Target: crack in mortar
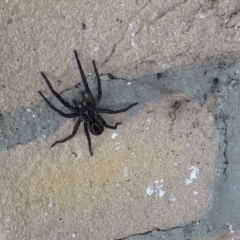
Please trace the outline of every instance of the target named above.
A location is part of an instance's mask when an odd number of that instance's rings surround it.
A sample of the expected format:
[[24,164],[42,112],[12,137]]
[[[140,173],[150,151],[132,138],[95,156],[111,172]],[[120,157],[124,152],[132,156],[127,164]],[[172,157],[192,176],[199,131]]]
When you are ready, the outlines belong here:
[[155,228],[150,231],[149,231],[142,233],[132,235],[127,237],[115,239],[113,240],[144,240],[146,236],[147,237],[151,237],[153,239],[165,239],[168,237],[172,237],[181,235],[185,237],[183,238],[177,238],[180,240],[191,240],[192,234],[191,235],[192,230],[196,228],[199,223],[200,225],[201,221],[201,220],[197,221],[194,221],[191,223],[184,225],[174,227],[166,229],[163,229]]

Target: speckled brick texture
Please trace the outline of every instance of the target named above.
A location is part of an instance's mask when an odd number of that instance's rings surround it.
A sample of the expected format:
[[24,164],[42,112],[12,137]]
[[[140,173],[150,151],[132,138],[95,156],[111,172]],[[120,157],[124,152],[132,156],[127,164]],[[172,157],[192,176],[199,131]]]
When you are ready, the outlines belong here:
[[73,49],[77,49],[86,73],[92,72],[91,60],[95,59],[101,73],[109,73],[129,79],[166,70],[175,67],[192,64],[197,65],[213,63],[227,56],[238,54],[240,50],[239,37],[239,13],[240,5],[239,0],[211,1],[206,0],[194,1],[175,0],[171,1],[157,0],[119,1],[61,1],[57,0],[47,1],[15,1],[1,1],[0,6],[0,37],[1,57],[0,86],[1,96],[0,107],[2,111],[11,110],[19,106],[40,103],[42,99],[36,95],[36,90],[41,89],[42,83],[40,71],[47,72],[51,78],[58,82],[58,91],[62,91],[76,84],[79,80],[79,76],[75,69],[75,61],[72,56]]
[[[161,0],[113,1],[29,1],[8,0],[0,2],[0,135],[4,113],[9,112],[10,119],[16,109],[33,109],[42,105],[42,98],[37,94],[37,90],[48,91],[40,74],[41,70],[47,75],[58,93],[71,88],[81,81],[72,50],[77,50],[86,74],[93,72],[92,59],[96,60],[97,66],[101,75],[111,73],[113,86],[118,77],[135,82],[136,78],[152,74],[146,78],[146,84],[132,97],[140,103],[135,113],[130,116],[125,114],[103,116],[109,124],[123,122],[116,131],[107,129],[101,136],[92,137],[93,157],[89,155],[87,143],[82,127],[75,138],[64,144],[50,148],[52,143],[70,134],[75,123],[71,120],[64,122],[44,140],[30,133],[33,138],[0,153],[0,238],[4,240],[17,239],[118,239],[153,230],[180,228],[186,224],[199,222],[204,214],[212,209],[222,210],[221,199],[226,193],[232,198],[225,198],[228,214],[225,219],[225,211],[219,214],[224,224],[226,219],[231,219],[231,213],[238,214],[237,210],[232,208],[234,191],[232,182],[227,180],[231,177],[229,152],[233,152],[238,160],[238,153],[234,147],[239,141],[229,143],[237,131],[229,132],[238,119],[228,117],[237,112],[239,99],[234,95],[238,81],[239,67],[234,65],[232,71],[225,72],[225,62],[234,62],[240,51],[240,5],[239,0],[212,1],[206,0],[195,1],[183,0],[165,1]],[[224,230],[218,235],[225,239],[237,239],[239,232],[234,230],[240,224],[231,225],[228,221],[226,229],[213,221],[209,226],[203,225],[202,232],[211,230],[216,226]],[[157,75],[165,91],[158,99],[149,92]],[[213,192],[215,178],[224,173],[227,177],[217,183],[219,189],[223,186],[222,192]],[[197,75],[189,70],[191,66],[200,69]],[[47,113],[48,109],[43,109],[51,123],[55,118]],[[216,201],[219,207],[213,208],[212,201]],[[231,113],[225,115],[225,109],[231,109]],[[118,107],[121,103],[126,100],[118,99]],[[186,70],[190,76],[181,75]],[[239,169],[236,163],[232,169]],[[235,173],[235,183],[239,181]],[[226,107],[219,110],[221,104]],[[109,96],[109,101],[116,102]],[[105,97],[109,89],[105,89]],[[38,130],[43,126],[35,126]],[[157,92],[160,85],[156,85]],[[114,91],[121,91],[120,87]],[[213,66],[211,70],[207,66]]]
[[[120,118],[123,123],[116,131],[108,130],[101,136],[93,138],[94,157],[89,156],[85,135],[80,131],[76,138],[51,150],[50,146],[53,141],[68,133],[73,123],[69,121],[60,127],[57,132],[45,141],[36,141],[1,154],[1,186],[2,192],[1,199],[4,216],[1,227],[6,236],[17,236],[21,239],[28,235],[33,239],[43,239],[50,235],[56,240],[60,235],[62,239],[70,239],[72,235],[80,239],[112,239],[150,230],[155,227],[162,228],[170,227],[190,221],[199,219],[202,213],[208,208],[211,198],[210,186],[214,175],[214,162],[217,155],[217,149],[216,134],[213,127],[214,119],[210,109],[214,109],[215,103],[214,97],[209,97],[203,106],[193,102],[185,95],[175,95],[155,104],[148,104],[135,116],[127,119],[124,114],[107,121],[110,122]],[[175,102],[182,103],[175,112],[173,107]]]

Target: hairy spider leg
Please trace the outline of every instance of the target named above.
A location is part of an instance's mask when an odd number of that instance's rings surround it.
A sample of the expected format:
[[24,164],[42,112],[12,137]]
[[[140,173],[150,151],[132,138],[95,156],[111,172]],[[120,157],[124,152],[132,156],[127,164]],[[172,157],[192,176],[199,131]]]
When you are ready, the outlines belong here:
[[78,119],[73,129],[72,134],[65,138],[61,140],[57,141],[53,144],[50,146],[53,147],[57,144],[59,143],[63,143],[74,137],[76,134],[80,125],[80,123],[83,121],[80,119]]
[[78,104],[76,100],[74,99],[73,98],[72,102],[75,107],[78,108]]
[[97,79],[98,89],[97,104],[101,101],[102,93],[101,81],[98,71],[96,67],[95,62],[96,61],[92,60],[96,76]]
[[134,106],[138,104],[139,103],[136,103],[132,104],[129,106],[125,108],[117,110],[103,109],[97,109],[95,110],[99,113],[116,114],[121,113],[121,112],[125,112]]
[[85,92],[90,96],[91,100],[94,100],[93,96],[89,88],[85,75],[83,70],[79,59],[77,53],[75,49],[74,52],[76,59],[77,63],[82,79],[85,89]]
[[116,126],[111,126],[107,124],[103,118],[99,115],[98,116],[99,121],[100,120],[104,127],[112,129],[117,129],[117,126],[121,124],[123,123],[118,122],[114,125]]
[[89,151],[91,155],[92,157],[93,155],[91,147],[91,141],[88,129],[87,122],[84,122],[84,130],[87,137],[89,149]]
[[43,72],[41,72],[41,73],[47,84],[49,88],[52,93],[62,104],[68,108],[75,109],[74,107],[73,107],[67,102],[55,91],[50,83],[50,82],[47,78]]
[[42,91],[38,91],[38,92],[42,97],[47,104],[48,104],[50,108],[62,116],[66,118],[73,118],[79,115],[77,114],[79,113],[69,113],[67,114],[61,111],[51,104],[41,92]]

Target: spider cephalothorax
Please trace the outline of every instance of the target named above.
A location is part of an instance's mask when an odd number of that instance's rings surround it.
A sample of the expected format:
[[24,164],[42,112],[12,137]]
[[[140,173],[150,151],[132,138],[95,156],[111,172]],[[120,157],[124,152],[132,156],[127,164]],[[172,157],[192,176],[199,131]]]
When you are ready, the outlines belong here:
[[121,123],[118,122],[113,126],[108,125],[105,121],[100,115],[99,113],[115,114],[125,112],[134,106],[138,104],[138,103],[131,104],[131,105],[123,109],[116,110],[112,110],[103,108],[96,108],[100,101],[102,96],[101,80],[95,64],[94,60],[92,60],[97,80],[98,90],[98,94],[95,100],[90,90],[84,73],[76,51],[75,49],[74,52],[79,70],[81,75],[85,90],[82,92],[82,96],[83,100],[79,105],[76,100],[72,100],[73,106],[67,102],[54,90],[49,81],[43,72],[41,73],[53,95],[66,107],[72,112],[70,113],[65,113],[60,110],[51,104],[39,90],[39,94],[43,97],[44,101],[48,104],[50,108],[62,116],[66,118],[72,118],[79,117],[73,129],[72,134],[65,138],[54,143],[53,143],[51,147],[54,147],[56,144],[65,142],[74,137],[79,127],[81,122],[84,122],[84,130],[87,137],[90,154],[92,155],[91,142],[89,131],[94,135],[99,135],[103,133],[104,127],[114,129]]

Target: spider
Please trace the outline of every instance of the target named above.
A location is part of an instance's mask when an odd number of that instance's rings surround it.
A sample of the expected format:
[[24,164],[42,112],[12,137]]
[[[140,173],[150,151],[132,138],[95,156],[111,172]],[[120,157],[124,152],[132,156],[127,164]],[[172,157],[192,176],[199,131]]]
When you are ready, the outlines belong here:
[[82,102],[78,104],[76,100],[72,100],[72,105],[67,102],[55,91],[47,78],[43,72],[40,72],[53,95],[66,107],[72,112],[70,113],[65,113],[60,110],[51,104],[43,94],[40,90],[38,92],[50,108],[62,116],[66,118],[72,118],[79,117],[75,124],[72,133],[64,139],[57,141],[50,146],[53,147],[59,143],[63,143],[67,141],[75,136],[81,123],[84,122],[84,130],[87,138],[90,155],[93,156],[91,145],[91,141],[89,131],[94,135],[100,135],[104,132],[104,127],[112,129],[116,129],[120,122],[118,122],[113,126],[108,125],[105,121],[100,115],[100,113],[115,114],[125,112],[139,103],[134,103],[127,107],[122,109],[117,110],[113,110],[102,108],[97,108],[97,105],[101,102],[102,93],[101,80],[97,69],[94,60],[92,60],[93,65],[95,72],[97,80],[98,92],[96,99],[93,96],[89,88],[87,81],[77,54],[75,49],[74,52],[83,83],[84,85],[85,91],[82,91]]

